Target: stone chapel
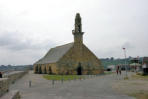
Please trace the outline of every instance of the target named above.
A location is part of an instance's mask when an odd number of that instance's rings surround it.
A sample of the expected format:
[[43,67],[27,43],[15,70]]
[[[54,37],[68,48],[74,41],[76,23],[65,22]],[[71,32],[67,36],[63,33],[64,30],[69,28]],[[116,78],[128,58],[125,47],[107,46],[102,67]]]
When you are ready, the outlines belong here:
[[78,13],[77,12],[75,19],[75,27],[73,31],[72,29],[72,33],[74,37],[74,42],[59,46],[55,47],[50,49],[45,56],[36,62],[34,64],[34,73],[41,74],[48,74],[69,75],[85,75],[100,74],[104,72],[103,70],[103,66],[101,65],[101,61],[97,58],[93,52],[91,52],[83,42],[83,36],[84,32],[82,32],[82,27],[80,14]]

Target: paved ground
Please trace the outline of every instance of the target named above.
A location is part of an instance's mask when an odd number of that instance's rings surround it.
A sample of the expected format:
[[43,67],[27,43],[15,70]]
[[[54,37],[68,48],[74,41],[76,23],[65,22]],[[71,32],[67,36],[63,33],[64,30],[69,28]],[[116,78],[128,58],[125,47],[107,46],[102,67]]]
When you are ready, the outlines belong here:
[[148,76],[144,76],[136,75],[137,74],[133,75],[127,80],[120,80],[113,84],[113,88],[117,90],[119,91],[117,92],[119,92],[132,95],[137,97],[137,99],[148,99]]
[[[99,76],[83,80],[69,81],[67,81],[62,84],[60,81],[56,82],[54,86],[52,85],[52,81],[46,80],[43,77],[42,79],[42,75],[34,74],[32,72],[28,72],[30,73],[26,75],[21,79],[19,80],[14,84],[10,86],[10,90],[16,89],[20,90],[22,97],[22,99],[136,99],[119,93],[112,89],[112,83],[119,79],[122,79],[122,77],[118,77],[114,74],[102,76]],[[33,81],[32,82],[32,85],[30,89],[29,86],[29,80]]]

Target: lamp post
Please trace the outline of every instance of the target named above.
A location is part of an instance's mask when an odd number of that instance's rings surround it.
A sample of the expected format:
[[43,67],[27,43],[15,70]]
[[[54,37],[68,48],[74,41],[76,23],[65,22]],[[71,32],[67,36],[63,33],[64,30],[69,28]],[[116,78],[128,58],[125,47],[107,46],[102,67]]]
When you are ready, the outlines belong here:
[[125,59],[125,65],[126,77],[127,79],[127,72],[126,59],[126,48],[123,48]]
[[136,71],[140,70],[139,66],[141,66],[139,64],[141,63],[139,62],[140,60],[139,56],[137,56],[138,63],[136,67],[137,70]]

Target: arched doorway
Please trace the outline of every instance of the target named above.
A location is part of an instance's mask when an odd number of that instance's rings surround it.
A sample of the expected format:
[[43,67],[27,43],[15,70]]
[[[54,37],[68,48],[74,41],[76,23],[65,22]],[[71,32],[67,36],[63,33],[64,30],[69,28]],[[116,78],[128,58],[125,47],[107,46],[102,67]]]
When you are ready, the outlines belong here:
[[35,73],[38,73],[38,66],[39,65],[35,66]]
[[77,69],[77,75],[82,75],[82,68],[81,63],[79,63]]
[[38,73],[41,74],[42,74],[41,64],[40,66],[39,64],[38,69]]
[[48,69],[48,74],[52,74],[52,69],[50,65]]

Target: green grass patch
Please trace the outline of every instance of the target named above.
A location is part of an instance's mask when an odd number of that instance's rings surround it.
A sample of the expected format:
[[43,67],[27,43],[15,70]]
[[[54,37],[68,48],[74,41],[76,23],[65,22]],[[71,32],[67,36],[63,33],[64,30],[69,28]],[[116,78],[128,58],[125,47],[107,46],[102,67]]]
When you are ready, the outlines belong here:
[[128,77],[124,77],[124,80],[128,80],[129,78]]
[[142,93],[138,93],[128,94],[131,96],[136,97],[136,99],[148,99],[148,93],[146,92]]
[[139,75],[132,75],[133,78],[138,79],[148,80],[148,74],[147,76]]
[[106,75],[114,73],[111,71],[104,71],[105,76]]
[[44,78],[48,80],[63,80],[61,79],[66,80],[70,80],[78,79],[82,78],[80,79],[84,78],[84,76],[74,75],[43,75],[43,79]]

